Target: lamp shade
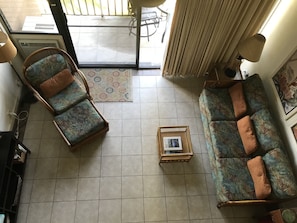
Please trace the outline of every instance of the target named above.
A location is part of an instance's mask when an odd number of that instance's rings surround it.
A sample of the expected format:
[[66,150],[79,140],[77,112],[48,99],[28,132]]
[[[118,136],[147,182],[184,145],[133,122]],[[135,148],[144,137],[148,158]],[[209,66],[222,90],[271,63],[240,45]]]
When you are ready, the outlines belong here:
[[254,36],[248,38],[241,43],[239,44],[238,49],[239,55],[243,58],[249,60],[247,61],[255,62],[259,61],[266,39],[263,35],[259,34],[252,35]]
[[17,50],[16,48],[9,38],[5,33],[0,31],[0,63],[7,62],[11,61],[16,55],[17,54]]

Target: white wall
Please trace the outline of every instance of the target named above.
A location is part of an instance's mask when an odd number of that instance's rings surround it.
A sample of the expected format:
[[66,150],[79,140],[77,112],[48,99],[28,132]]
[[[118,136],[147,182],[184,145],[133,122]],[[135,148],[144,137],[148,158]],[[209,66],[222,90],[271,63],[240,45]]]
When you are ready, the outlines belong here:
[[297,113],[293,116],[286,120],[286,118],[282,108],[273,83],[272,78],[281,67],[297,48],[297,1],[289,0],[282,0],[280,6],[273,15],[268,23],[261,32],[266,37],[266,41],[260,61],[256,63],[244,62],[241,66],[242,71],[247,71],[249,74],[258,73],[261,77],[264,83],[266,91],[269,97],[270,104],[274,106],[274,117],[279,117],[279,123],[282,132],[288,143],[288,151],[294,166],[297,167],[297,145],[292,133],[290,127],[294,122],[297,123]]
[[20,99],[21,87],[21,83],[13,69],[9,63],[1,63],[0,66],[0,131],[8,131],[12,130],[14,121],[15,119],[11,116],[7,114],[10,112],[17,112],[17,107]]

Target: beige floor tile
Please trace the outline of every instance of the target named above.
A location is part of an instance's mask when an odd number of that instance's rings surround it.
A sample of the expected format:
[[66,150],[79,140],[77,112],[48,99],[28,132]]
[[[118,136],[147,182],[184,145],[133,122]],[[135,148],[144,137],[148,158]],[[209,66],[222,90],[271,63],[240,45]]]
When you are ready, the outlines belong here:
[[208,195],[207,188],[206,180],[205,178],[205,174],[185,174],[185,181],[186,185],[187,195]]
[[159,164],[159,156],[157,155],[143,155],[143,175],[156,175],[163,174],[163,170],[161,166]]
[[51,179],[56,178],[57,174],[58,164],[58,158],[41,158],[36,160],[36,166],[34,178],[37,179]]
[[144,197],[165,197],[164,180],[162,175],[155,175],[153,176],[143,176],[144,192]]
[[164,179],[165,191],[166,196],[181,196],[186,195],[186,189],[185,180],[185,176],[181,174],[179,175],[164,175]]
[[77,196],[77,200],[95,200],[99,199],[99,182],[100,182],[99,178],[80,178],[78,182]]
[[122,221],[123,223],[134,222],[143,222],[144,220],[144,207],[143,202],[144,204],[143,198],[137,198],[135,199],[122,199]]
[[141,122],[141,126],[142,136],[156,136],[157,132],[157,130],[160,125],[159,119],[158,119],[155,117],[151,119],[142,119]]
[[123,130],[122,135],[125,136],[138,136],[138,138],[141,134],[141,124],[140,119],[126,119],[122,121],[123,125]]
[[159,103],[153,102],[142,102],[141,105],[141,119],[155,119],[159,117],[158,104]]
[[161,119],[167,118],[171,119],[179,117],[177,115],[177,110],[176,103],[174,102],[165,102],[163,103],[159,103],[158,109],[159,111],[159,118],[163,118]]
[[27,204],[20,204],[18,210],[18,214],[17,221],[15,222],[20,223],[25,223],[27,219],[28,211],[29,207],[29,203],[25,203]]
[[43,126],[44,122],[42,121],[31,121],[26,123],[26,129],[24,135],[24,139],[39,139],[41,138]]
[[158,153],[158,144],[157,137],[155,136],[143,136],[142,139],[142,154],[148,154],[157,155]]
[[99,201],[97,200],[93,200],[91,201],[77,201],[76,207],[75,222],[76,223],[83,223],[81,222],[90,223],[96,223],[98,222],[99,208]]
[[121,171],[122,167],[121,162],[121,156],[105,156],[102,158],[101,175],[102,176],[121,176]]
[[106,134],[106,136],[122,136],[122,120],[108,120],[109,124],[109,130]]
[[143,197],[143,185],[142,176],[123,176],[122,179],[122,198],[136,198]]
[[139,80],[140,82],[140,87],[143,88],[154,88],[158,85],[155,84],[157,83],[156,80],[156,76],[140,76]]
[[40,146],[41,144],[39,151],[39,157],[42,158],[53,157],[57,157],[59,156],[60,148],[61,141],[53,138],[47,138],[45,139],[41,139]]
[[104,114],[103,114],[105,118],[109,120],[112,119],[122,119],[122,103],[107,103],[105,104],[104,105]]
[[29,203],[30,201],[32,189],[33,183],[35,181],[31,180],[24,180],[22,186],[22,191],[20,199],[20,203]]
[[99,137],[95,139],[89,142],[88,142],[81,147],[80,152],[81,157],[100,157],[102,153],[102,143],[103,139],[100,137]]
[[140,88],[139,95],[140,93],[140,102],[143,103],[149,103],[156,102],[157,100],[157,92],[156,88]]
[[60,158],[59,161],[58,169],[57,173],[57,177],[60,178],[71,178],[78,177],[79,171],[79,159],[77,158]]
[[79,173],[79,177],[100,177],[101,173],[101,157],[96,157],[94,158],[80,158]]
[[42,136],[41,136],[43,139],[48,138],[54,138],[58,139],[57,138],[61,139],[61,136],[54,125],[52,121],[53,120],[47,120],[49,121],[44,121],[42,129]]
[[114,199],[121,198],[122,196],[122,182],[121,177],[101,177],[100,186],[100,199]]
[[142,153],[141,142],[141,138],[140,136],[132,137],[128,136],[130,137],[122,137],[122,155],[141,155]]
[[122,113],[123,119],[139,119],[140,117],[140,103],[126,103],[124,104],[123,105],[123,115]]
[[121,137],[115,136],[113,137],[106,137],[103,139],[102,146],[102,156],[120,155],[121,155],[122,151],[121,152],[122,139]]
[[167,216],[168,220],[188,220],[189,218],[189,213],[188,208],[187,197],[183,197],[166,197]]
[[202,154],[194,154],[190,161],[188,162],[183,163],[184,167],[185,173],[205,173],[204,167],[203,164],[204,164]]
[[142,156],[140,155],[131,155],[129,156],[122,156],[122,176],[141,175],[142,175]]
[[166,205],[165,199],[164,197],[162,198],[144,198],[144,209],[145,221],[163,221],[167,220]]
[[32,188],[31,201],[32,202],[48,202],[53,201],[54,196],[54,192],[56,180],[34,180]]
[[122,211],[122,203],[121,199],[114,199],[112,200],[100,200],[99,203],[99,223],[109,223],[107,222],[114,223],[121,223]]
[[75,179],[57,179],[55,188],[54,201],[72,201],[76,200],[77,196],[77,192],[78,182],[77,178],[73,178]]
[[192,89],[186,88],[174,88],[174,90],[176,102],[191,102],[193,101],[192,94],[190,91]]
[[[188,199],[189,205],[190,219],[208,219],[212,217],[210,207],[208,196],[189,196]],[[215,206],[214,208],[216,208]]]
[[37,158],[39,154],[40,144],[41,139],[24,139],[23,141],[24,145],[28,148],[30,148],[31,153],[30,154],[28,157],[29,159],[36,158]]
[[195,117],[194,103],[192,102],[178,102],[177,104],[176,102],[177,117],[182,118],[190,118]]
[[161,163],[160,166],[161,166],[164,173],[165,174],[183,174],[184,172],[184,168],[183,163],[179,162],[175,162],[173,163]]
[[174,88],[170,88],[166,87],[168,88],[158,88],[157,91],[158,102],[175,102]]
[[47,202],[43,203],[30,203],[28,213],[27,219],[27,223],[40,223],[38,222],[46,223],[50,223],[51,216],[52,212],[52,202]]
[[76,202],[74,201],[70,202],[54,202],[53,206],[53,210],[51,219],[51,223],[62,223],[60,222],[74,223],[76,206]]

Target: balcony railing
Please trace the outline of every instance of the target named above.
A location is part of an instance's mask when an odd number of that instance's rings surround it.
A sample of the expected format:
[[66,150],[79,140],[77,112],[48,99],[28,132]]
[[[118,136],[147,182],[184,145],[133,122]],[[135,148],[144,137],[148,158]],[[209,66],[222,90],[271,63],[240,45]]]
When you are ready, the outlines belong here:
[[[88,16],[125,16],[129,15],[128,8],[128,0],[61,0],[62,7],[66,15]],[[45,14],[51,14],[48,7],[44,7],[44,10],[43,10]]]

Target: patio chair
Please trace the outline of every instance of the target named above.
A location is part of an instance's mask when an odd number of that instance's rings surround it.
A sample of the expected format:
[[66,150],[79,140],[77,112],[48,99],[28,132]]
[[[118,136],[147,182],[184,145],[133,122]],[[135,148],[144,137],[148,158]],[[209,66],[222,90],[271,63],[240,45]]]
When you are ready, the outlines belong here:
[[34,52],[25,59],[23,66],[23,72],[25,83],[39,101],[52,113],[54,125],[58,130],[69,147],[73,149],[93,138],[108,131],[109,129],[109,124],[96,108],[92,100],[87,82],[83,73],[78,68],[68,53],[63,50],[57,48],[47,47]]
[[[146,34],[143,34],[139,36],[141,37],[147,37],[148,41],[150,36],[154,35],[159,27],[160,22],[162,21],[162,16],[161,18],[160,13],[164,13],[164,11],[156,7],[159,5],[154,5],[157,3],[150,3],[142,5],[144,3],[143,0],[141,3],[136,0],[129,0],[128,3],[128,9],[130,16],[131,14],[131,19],[129,23],[129,35],[131,34],[136,35],[135,29],[137,26],[136,27],[137,21],[137,7],[142,6],[141,21],[140,27],[146,27]],[[167,17],[167,13],[165,11],[166,15]],[[159,12],[157,11],[157,10],[161,11]],[[162,40],[163,42],[163,37]]]

